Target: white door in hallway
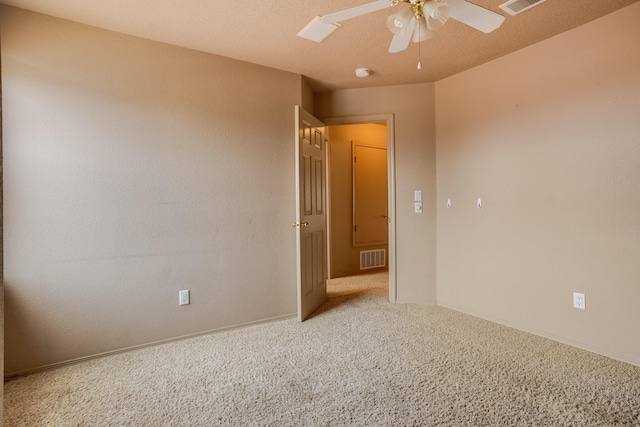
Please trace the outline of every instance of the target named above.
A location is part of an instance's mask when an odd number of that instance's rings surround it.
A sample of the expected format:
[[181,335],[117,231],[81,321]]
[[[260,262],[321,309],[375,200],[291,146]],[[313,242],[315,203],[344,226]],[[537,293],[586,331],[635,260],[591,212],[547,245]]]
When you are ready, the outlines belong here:
[[353,166],[353,246],[388,245],[388,187],[387,164],[387,148],[368,146],[352,142]]
[[327,180],[325,168],[327,146],[324,124],[297,105],[295,109],[296,123],[296,139],[295,143],[296,155],[296,221],[292,224],[296,227],[297,245],[297,304],[298,321],[303,321],[327,299],[326,282],[328,277],[327,264],[327,231],[326,194]]

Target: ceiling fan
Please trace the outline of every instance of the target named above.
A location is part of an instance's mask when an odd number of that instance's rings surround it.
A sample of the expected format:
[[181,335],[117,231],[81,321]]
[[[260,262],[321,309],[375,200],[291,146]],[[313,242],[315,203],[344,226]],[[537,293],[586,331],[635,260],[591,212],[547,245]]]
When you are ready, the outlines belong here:
[[488,33],[498,28],[504,20],[503,16],[464,0],[377,0],[368,3],[324,16],[317,16],[299,32],[298,36],[317,42],[322,41],[341,26],[343,21],[397,5],[402,3],[407,6],[387,18],[387,27],[393,34],[393,38],[388,52],[394,53],[406,50],[411,40],[420,42],[435,36],[433,31],[444,25],[448,18],[456,20],[483,32]]

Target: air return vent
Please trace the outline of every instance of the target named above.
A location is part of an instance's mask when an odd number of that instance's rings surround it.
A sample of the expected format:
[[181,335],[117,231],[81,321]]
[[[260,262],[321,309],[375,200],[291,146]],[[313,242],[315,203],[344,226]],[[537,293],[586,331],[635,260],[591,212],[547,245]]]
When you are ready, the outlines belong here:
[[378,250],[360,251],[360,270],[363,270],[375,268],[385,267],[386,263],[385,249]]
[[525,11],[544,2],[546,0],[511,0],[499,6],[503,10],[511,15],[515,15]]

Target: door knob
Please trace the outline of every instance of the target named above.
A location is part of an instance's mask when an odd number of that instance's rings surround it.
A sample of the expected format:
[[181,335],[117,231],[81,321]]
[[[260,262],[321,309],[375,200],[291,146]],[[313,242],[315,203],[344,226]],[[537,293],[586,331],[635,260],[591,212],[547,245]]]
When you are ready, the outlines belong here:
[[297,228],[306,228],[310,225],[309,224],[308,222],[303,222],[301,223],[297,222],[293,222],[292,225],[292,227]]

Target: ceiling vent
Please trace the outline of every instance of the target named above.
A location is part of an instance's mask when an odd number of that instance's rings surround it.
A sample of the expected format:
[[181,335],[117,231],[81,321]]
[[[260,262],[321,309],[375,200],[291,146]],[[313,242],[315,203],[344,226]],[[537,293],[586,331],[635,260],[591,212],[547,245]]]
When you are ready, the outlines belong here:
[[515,15],[525,11],[544,2],[546,0],[511,0],[499,6],[503,10],[511,15]]

